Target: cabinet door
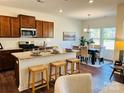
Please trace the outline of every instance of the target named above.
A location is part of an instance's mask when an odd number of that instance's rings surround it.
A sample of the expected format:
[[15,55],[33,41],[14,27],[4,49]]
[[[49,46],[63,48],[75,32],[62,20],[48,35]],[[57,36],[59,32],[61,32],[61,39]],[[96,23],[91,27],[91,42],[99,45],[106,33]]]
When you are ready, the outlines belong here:
[[31,16],[23,15],[19,15],[20,23],[20,27],[23,28],[35,28],[35,17]]
[[53,22],[49,22],[49,28],[48,37],[52,38],[54,35],[54,23]]
[[54,35],[54,23],[52,22],[43,21],[43,37],[46,38],[52,38]]
[[39,20],[36,20],[36,25],[37,37],[41,38],[42,36],[43,38],[43,22]]
[[48,38],[49,36],[49,22],[45,21],[43,21],[43,36],[44,38]]
[[0,16],[0,37],[11,37],[10,26],[10,17],[6,16]]
[[11,36],[14,37],[20,37],[19,28],[19,18],[15,17],[11,17],[10,21],[11,27]]

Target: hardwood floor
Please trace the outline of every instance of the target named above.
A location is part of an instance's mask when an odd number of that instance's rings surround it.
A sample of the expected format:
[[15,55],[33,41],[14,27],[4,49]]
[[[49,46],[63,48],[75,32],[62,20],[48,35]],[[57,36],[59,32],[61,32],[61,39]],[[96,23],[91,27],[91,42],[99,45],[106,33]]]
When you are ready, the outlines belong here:
[[[98,93],[106,84],[112,81],[113,80],[117,80],[115,81],[123,82],[121,81],[122,79],[121,80],[120,75],[115,75],[112,79],[111,81],[109,79],[110,75],[112,71],[111,67],[110,69],[110,64],[106,64],[108,65],[104,65],[103,67],[97,68],[86,65],[81,65],[81,73],[90,73],[92,74],[93,88],[93,93]],[[14,75],[14,71],[9,71],[5,72],[1,72],[0,75],[0,93],[19,93],[15,84]],[[49,91],[45,88],[40,89],[35,92],[37,93],[54,93],[54,88],[52,87],[51,86]],[[29,89],[27,90],[20,92],[22,93],[31,93],[31,90]]]
[[14,77],[14,71],[12,70],[13,71],[1,72],[0,73],[0,93],[19,93],[18,89],[17,89]]

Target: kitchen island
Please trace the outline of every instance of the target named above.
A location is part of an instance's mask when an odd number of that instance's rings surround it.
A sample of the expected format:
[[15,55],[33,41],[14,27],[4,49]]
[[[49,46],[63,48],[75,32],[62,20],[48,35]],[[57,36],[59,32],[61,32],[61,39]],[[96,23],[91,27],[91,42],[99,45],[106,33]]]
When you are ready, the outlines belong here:
[[[32,52],[30,51],[26,52],[24,52],[14,53],[12,54],[15,55],[19,60],[19,64],[18,62],[19,66],[19,91],[22,91],[28,89],[28,75],[29,75],[28,71],[28,67],[42,64],[49,64],[51,62],[59,60],[66,60],[68,58],[72,58],[76,57],[76,52],[62,52],[58,54],[52,54],[49,52],[42,52],[38,55],[36,56],[37,55],[32,55]],[[40,75],[36,76],[36,77],[37,81],[40,77]]]

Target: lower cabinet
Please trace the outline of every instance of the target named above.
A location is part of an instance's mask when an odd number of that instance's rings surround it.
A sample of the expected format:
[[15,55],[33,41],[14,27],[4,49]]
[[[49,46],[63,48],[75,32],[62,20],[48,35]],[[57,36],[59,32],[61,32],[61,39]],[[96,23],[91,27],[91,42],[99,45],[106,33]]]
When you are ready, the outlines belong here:
[[7,70],[14,69],[14,65],[15,63],[11,57],[9,53],[0,53],[0,70],[3,71]]
[[14,70],[15,74],[15,78],[17,87],[19,87],[19,62],[17,58],[10,53],[6,53],[8,52],[4,53],[0,53],[0,71]]
[[14,58],[11,54],[11,53],[16,52],[23,52],[23,49],[16,49],[14,50],[1,50],[0,53],[0,71],[10,70],[11,69],[15,69],[15,59],[12,58]]

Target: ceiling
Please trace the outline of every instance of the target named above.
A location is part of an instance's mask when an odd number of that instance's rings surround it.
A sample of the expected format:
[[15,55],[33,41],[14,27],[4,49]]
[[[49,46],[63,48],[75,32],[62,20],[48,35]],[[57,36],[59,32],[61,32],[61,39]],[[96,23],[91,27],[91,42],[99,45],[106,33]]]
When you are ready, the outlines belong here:
[[[116,15],[116,9],[118,4],[123,3],[124,3],[124,0],[94,0],[94,3],[90,4],[89,2],[88,4],[88,0],[41,0],[45,2],[37,2],[37,0],[0,0],[0,5],[8,6],[13,7],[27,9],[35,11],[51,13],[51,14],[60,15],[62,16],[74,18],[84,20],[89,18],[90,17],[91,18],[98,18],[108,16],[112,16]],[[59,13],[59,9],[61,9],[64,11],[61,13]],[[90,16],[88,17],[88,14],[92,14]]]

